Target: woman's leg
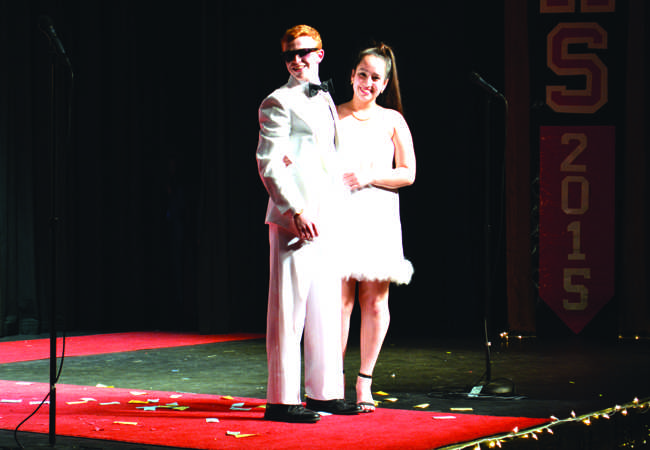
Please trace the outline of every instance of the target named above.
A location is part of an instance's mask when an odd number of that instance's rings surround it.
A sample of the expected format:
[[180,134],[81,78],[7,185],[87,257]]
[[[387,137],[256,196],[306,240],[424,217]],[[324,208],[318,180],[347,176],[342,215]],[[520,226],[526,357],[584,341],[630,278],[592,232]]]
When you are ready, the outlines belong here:
[[361,311],[360,350],[361,359],[359,372],[364,375],[357,378],[357,403],[368,403],[363,405],[364,409],[372,411],[374,403],[371,390],[372,376],[376,362],[389,326],[390,316],[388,305],[389,281],[364,281],[359,284],[359,300]]
[[342,311],[341,334],[342,354],[345,359],[346,350],[349,334],[350,324],[350,320],[354,305],[355,299],[356,280],[350,279],[342,280]]

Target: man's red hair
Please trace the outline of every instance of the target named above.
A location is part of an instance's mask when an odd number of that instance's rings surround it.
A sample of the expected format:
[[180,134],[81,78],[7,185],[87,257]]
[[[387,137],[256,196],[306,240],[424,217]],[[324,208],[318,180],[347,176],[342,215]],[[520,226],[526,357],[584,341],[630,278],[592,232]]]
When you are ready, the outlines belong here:
[[318,31],[312,27],[305,25],[297,25],[285,31],[281,41],[282,50],[290,42],[301,36],[308,36],[316,41],[316,48],[321,49],[322,47],[322,40],[320,35]]

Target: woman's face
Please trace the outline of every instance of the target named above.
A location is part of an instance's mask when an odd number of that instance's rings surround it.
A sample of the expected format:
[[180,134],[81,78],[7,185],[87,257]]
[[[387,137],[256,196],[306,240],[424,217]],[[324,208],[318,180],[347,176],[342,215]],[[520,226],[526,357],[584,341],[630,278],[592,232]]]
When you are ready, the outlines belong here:
[[388,80],[386,77],[386,64],[383,58],[373,55],[366,55],[361,61],[352,73],[352,83],[354,96],[363,101],[375,101],[376,99],[386,87]]

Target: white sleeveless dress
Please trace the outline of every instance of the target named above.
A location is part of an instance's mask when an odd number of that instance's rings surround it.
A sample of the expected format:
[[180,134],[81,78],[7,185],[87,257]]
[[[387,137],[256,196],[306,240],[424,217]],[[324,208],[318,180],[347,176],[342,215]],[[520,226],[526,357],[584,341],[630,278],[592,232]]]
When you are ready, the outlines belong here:
[[[361,281],[373,281],[386,280],[399,284],[409,284],[414,270],[411,262],[405,259],[403,252],[399,204],[399,197],[397,189],[388,189],[371,186],[365,187],[348,193],[345,198],[342,220],[344,224],[342,232],[343,255],[341,268],[344,278],[351,278]],[[337,125],[343,171],[377,171],[386,172],[393,168],[394,154],[395,149],[392,140],[392,128],[386,123],[391,114],[399,114],[393,110],[379,109],[379,113],[364,121],[359,121],[351,115],[340,120]]]

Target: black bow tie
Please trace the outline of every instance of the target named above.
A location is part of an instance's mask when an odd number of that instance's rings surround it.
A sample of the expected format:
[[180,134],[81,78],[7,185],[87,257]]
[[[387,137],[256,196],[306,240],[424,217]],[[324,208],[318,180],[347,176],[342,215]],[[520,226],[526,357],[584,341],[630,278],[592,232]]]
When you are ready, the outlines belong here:
[[325,81],[320,84],[310,83],[309,84],[308,96],[311,97],[315,96],[319,90],[326,92],[333,93],[334,91],[332,80],[331,79]]

